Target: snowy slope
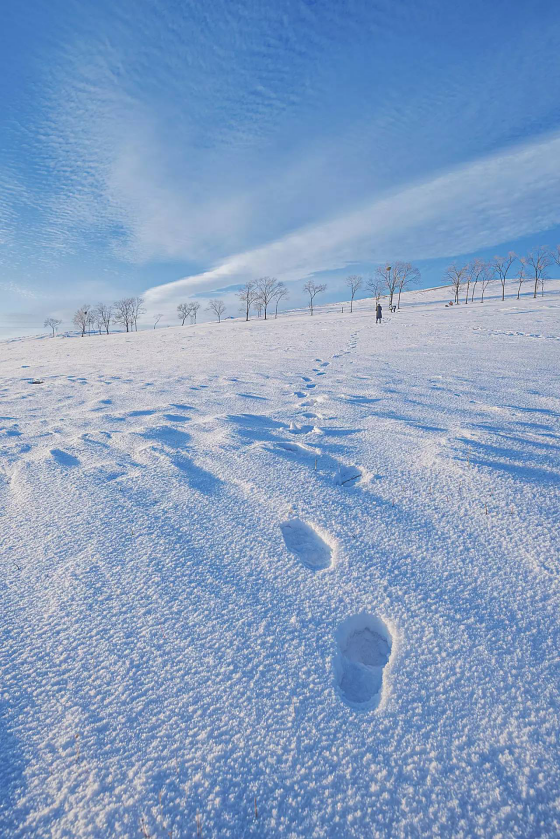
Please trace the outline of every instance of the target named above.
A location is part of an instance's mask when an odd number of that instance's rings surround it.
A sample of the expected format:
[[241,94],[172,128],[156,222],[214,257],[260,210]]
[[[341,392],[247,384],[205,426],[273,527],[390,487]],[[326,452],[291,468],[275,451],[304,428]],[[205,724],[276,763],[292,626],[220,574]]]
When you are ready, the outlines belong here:
[[406,294],[404,309],[376,328],[370,302],[359,303],[353,316],[328,306],[311,318],[298,312],[274,321],[228,322],[132,334],[0,343],[0,581],[2,600],[0,647],[0,836],[14,837],[241,837],[551,836],[560,834],[559,677],[560,282],[543,297],[445,308],[448,290]]

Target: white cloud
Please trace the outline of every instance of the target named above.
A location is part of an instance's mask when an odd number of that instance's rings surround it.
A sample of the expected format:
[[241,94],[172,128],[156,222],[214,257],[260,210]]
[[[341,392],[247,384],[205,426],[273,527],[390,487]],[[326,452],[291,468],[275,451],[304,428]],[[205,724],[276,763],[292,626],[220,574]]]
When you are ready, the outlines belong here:
[[560,223],[558,192],[560,185],[560,134],[459,167],[426,182],[411,185],[393,194],[379,197],[360,209],[341,217],[301,229],[268,244],[233,256],[209,271],[151,288],[145,293],[148,304],[173,304],[186,295],[216,288],[266,274],[272,274],[287,282],[325,271],[343,267],[348,263],[400,258],[422,260],[482,249],[526,235],[546,230]]

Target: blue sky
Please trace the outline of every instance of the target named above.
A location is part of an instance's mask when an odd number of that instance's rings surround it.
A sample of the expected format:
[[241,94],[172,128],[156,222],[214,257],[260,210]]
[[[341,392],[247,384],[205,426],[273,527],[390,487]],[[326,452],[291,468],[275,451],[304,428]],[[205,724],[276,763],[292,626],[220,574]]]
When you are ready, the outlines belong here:
[[368,273],[380,262],[402,258],[421,265],[424,285],[436,285],[447,262],[473,254],[484,255],[560,242],[560,9],[549,0],[484,0],[295,2],[290,0],[198,2],[30,0],[4,9],[0,40],[0,326],[3,336],[37,330],[46,315],[58,315],[67,323],[76,305],[145,292],[150,312],[163,312],[171,323],[176,302],[269,273],[290,285],[292,306],[303,302],[298,290],[309,275],[328,278],[330,300],[343,297],[342,280],[348,272]]

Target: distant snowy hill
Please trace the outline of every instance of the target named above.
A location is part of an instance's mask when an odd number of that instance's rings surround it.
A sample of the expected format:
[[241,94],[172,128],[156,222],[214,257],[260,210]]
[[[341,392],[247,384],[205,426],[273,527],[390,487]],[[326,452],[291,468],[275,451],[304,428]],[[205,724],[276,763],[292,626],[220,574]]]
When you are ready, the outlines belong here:
[[74,339],[30,339],[0,343],[0,593],[0,837],[275,837],[552,836],[560,834],[560,281],[535,300],[527,295],[448,308],[449,288],[404,294],[403,309],[376,326],[370,301],[360,301],[352,315],[335,305],[267,320],[237,321]]

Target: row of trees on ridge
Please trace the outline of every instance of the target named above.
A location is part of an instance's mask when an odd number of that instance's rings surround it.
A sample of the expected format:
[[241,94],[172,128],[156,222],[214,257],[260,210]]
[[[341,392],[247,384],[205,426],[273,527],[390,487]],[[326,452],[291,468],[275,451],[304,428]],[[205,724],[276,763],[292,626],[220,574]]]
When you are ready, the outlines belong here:
[[532,250],[525,256],[520,256],[510,251],[507,256],[496,256],[487,262],[478,258],[464,265],[453,264],[446,269],[445,276],[450,282],[454,295],[454,303],[458,304],[464,290],[466,304],[474,302],[477,285],[480,289],[480,302],[484,302],[485,293],[489,285],[494,282],[499,282],[501,286],[501,300],[505,299],[506,284],[508,280],[517,283],[517,299],[519,299],[523,283],[527,280],[531,280],[533,291],[533,298],[536,298],[540,286],[543,295],[548,266],[554,262],[560,266],[560,245],[553,250],[541,246]]
[[[560,244],[554,250],[541,246],[521,257],[510,251],[507,256],[496,256],[487,261],[477,258],[463,265],[455,263],[447,268],[444,275],[453,289],[454,303],[458,304],[464,295],[464,304],[473,303],[478,287],[482,303],[490,283],[499,282],[501,286],[501,300],[505,299],[506,283],[511,280],[517,284],[517,299],[519,299],[523,283],[529,279],[532,283],[533,297],[536,298],[539,286],[543,294],[548,267],[554,262],[560,267]],[[375,268],[373,276],[364,281],[362,276],[353,274],[346,277],[345,284],[349,291],[351,314],[357,294],[364,286],[378,305],[382,297],[388,296],[390,308],[400,309],[401,293],[420,281],[420,270],[409,262],[398,261]],[[83,336],[94,329],[109,334],[111,324],[121,325],[127,331],[137,331],[139,316],[145,312],[143,297],[121,298],[112,304],[100,303],[95,306],[84,305],[73,315],[73,322]],[[247,322],[253,311],[266,320],[273,309],[276,319],[280,302],[290,296],[287,287],[275,277],[266,276],[247,282],[237,293],[241,311]],[[193,301],[177,305],[177,315],[183,326],[188,318],[195,325],[201,304]],[[326,291],[327,285],[308,280],[303,287],[308,299],[309,312],[313,315],[315,298]],[[207,308],[220,323],[226,310],[225,302],[219,298],[209,300]],[[43,324],[55,334],[62,321],[49,316]],[[161,318],[160,314],[154,317],[154,329]]]

